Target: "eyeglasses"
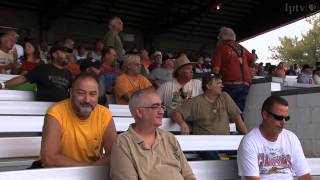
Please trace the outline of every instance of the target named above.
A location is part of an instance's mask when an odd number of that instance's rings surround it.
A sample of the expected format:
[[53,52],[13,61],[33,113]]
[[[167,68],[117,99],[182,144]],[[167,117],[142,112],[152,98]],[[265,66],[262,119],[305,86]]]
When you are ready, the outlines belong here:
[[267,112],[271,115],[274,116],[272,117],[278,121],[282,121],[284,118],[285,121],[289,121],[290,120],[290,116],[283,116],[277,115],[271,112],[267,111],[265,112]]
[[162,109],[165,111],[166,111],[166,107],[163,105],[152,105],[152,106],[138,107],[139,108],[148,108],[153,110],[157,110],[158,111]]
[[183,88],[182,86],[179,90],[180,95],[182,99],[186,99],[187,97],[187,95],[183,92]]

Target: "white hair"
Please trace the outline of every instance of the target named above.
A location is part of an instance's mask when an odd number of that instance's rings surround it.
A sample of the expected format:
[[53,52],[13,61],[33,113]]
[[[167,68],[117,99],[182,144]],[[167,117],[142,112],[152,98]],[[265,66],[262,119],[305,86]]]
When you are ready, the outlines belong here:
[[113,26],[115,23],[117,19],[120,19],[118,18],[120,17],[117,16],[113,17],[109,22],[109,26],[108,24],[109,30],[112,30]]
[[235,33],[231,28],[227,27],[221,27],[220,30],[219,34],[219,38],[223,40],[231,40],[235,41],[236,39],[236,35]]
[[133,62],[137,59],[139,59],[140,62],[140,56],[135,54],[128,54],[122,57],[123,64],[122,66],[126,71],[127,69],[129,64]]

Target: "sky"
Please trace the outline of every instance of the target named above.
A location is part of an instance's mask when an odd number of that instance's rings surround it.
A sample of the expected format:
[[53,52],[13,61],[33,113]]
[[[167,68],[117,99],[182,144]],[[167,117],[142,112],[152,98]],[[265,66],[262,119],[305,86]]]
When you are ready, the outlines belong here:
[[255,49],[259,59],[257,61],[258,63],[262,62],[264,63],[269,62],[274,65],[277,65],[279,62],[275,60],[270,59],[272,53],[271,52],[268,47],[272,47],[275,46],[280,45],[279,37],[285,37],[283,36],[291,37],[298,36],[296,37],[301,38],[301,34],[304,34],[313,26],[308,23],[307,23],[305,19],[301,19],[301,20],[295,22],[279,28],[269,32],[263,34],[248,40],[241,42],[240,44],[246,48],[251,52],[252,49]]

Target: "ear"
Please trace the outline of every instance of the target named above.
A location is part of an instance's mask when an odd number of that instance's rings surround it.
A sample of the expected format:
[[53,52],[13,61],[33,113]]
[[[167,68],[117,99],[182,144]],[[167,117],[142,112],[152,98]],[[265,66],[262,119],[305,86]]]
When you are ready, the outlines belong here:
[[212,87],[213,86],[211,86],[213,82],[212,81],[206,84],[207,89],[210,89],[211,91]]
[[142,114],[141,109],[137,108],[136,110],[135,108],[136,116],[140,119],[142,119]]
[[261,113],[262,118],[265,119],[267,118],[268,114],[267,112],[263,110]]
[[53,52],[51,55],[54,60],[57,56],[56,53],[57,52]]
[[69,97],[72,98],[72,88],[69,88]]

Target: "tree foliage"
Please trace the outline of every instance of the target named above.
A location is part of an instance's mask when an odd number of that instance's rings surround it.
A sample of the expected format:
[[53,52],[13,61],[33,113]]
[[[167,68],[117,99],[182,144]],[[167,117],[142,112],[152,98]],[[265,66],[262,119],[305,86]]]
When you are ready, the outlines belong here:
[[300,40],[296,36],[292,38],[285,36],[279,38],[280,44],[279,46],[269,47],[272,53],[271,58],[275,60],[284,62],[289,65],[296,63],[301,65],[307,63],[313,65],[320,60],[320,16],[319,14],[306,19],[307,22],[313,27],[304,34],[302,34],[302,38]]

